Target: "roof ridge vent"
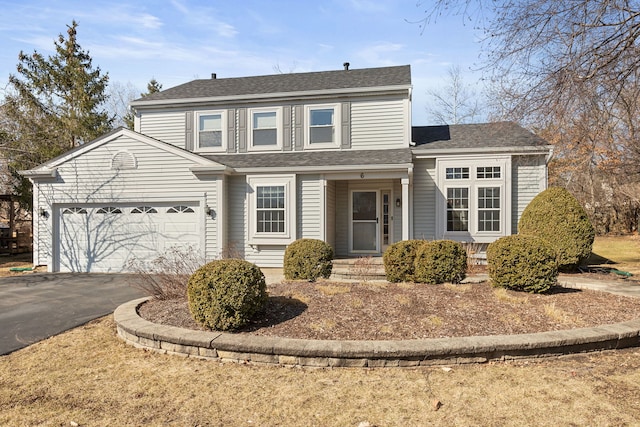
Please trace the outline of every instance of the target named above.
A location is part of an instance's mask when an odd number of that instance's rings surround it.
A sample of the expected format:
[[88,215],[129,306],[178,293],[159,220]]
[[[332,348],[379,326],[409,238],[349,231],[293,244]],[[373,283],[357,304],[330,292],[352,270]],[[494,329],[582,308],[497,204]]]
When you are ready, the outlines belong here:
[[349,69],[350,63],[348,62],[344,62],[343,65],[345,71],[348,71]]
[[217,79],[217,74],[215,73],[211,73],[211,79]]

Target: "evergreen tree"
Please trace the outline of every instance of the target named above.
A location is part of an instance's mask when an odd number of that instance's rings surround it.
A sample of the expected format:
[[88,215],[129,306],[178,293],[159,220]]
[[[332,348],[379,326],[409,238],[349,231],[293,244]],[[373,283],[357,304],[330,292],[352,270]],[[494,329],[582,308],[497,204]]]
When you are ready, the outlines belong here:
[[[155,78],[152,78],[147,85],[147,93],[141,93],[139,96],[144,97],[154,93],[160,92],[162,89],[162,84],[158,82]],[[134,128],[134,116],[133,112],[130,108],[128,112],[123,118],[126,128],[133,130]]]
[[20,52],[17,74],[9,76],[9,92],[2,107],[2,116],[3,137],[0,144],[10,170],[15,178],[14,190],[26,206],[31,206],[31,191],[27,181],[17,175],[17,171],[32,168],[66,151],[89,141],[110,130],[113,119],[104,108],[108,75],[102,73],[99,67],[94,69],[88,52],[83,50],[77,41],[77,24],[74,20],[67,28],[66,38],[62,33],[55,42],[55,54],[47,57],[36,51],[30,55]]

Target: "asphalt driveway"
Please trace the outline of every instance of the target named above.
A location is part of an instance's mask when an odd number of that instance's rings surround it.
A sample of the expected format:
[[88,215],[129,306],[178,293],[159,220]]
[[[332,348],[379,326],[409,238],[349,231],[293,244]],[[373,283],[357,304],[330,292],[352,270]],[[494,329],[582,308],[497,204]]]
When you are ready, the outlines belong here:
[[6,354],[113,312],[116,307],[127,301],[144,296],[144,292],[130,285],[135,276],[124,274],[51,273],[42,273],[0,278],[0,355]]

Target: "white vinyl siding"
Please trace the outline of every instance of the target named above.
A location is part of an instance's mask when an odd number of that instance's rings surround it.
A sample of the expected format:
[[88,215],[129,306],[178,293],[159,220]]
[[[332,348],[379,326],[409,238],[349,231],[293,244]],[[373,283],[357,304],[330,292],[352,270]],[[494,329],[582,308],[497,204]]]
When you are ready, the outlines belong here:
[[407,136],[408,132],[408,125],[405,100],[386,100],[384,101],[374,101],[352,102],[351,107],[351,148],[356,149],[386,149],[404,147],[408,146]]
[[512,233],[516,233],[519,219],[522,213],[526,207],[535,196],[546,189],[546,185],[545,156],[541,155],[535,156],[514,156],[512,160],[512,181],[513,185],[512,198]]
[[286,245],[253,245],[248,243],[248,207],[247,198],[250,194],[247,182],[247,176],[242,176],[232,176],[228,177],[227,190],[228,188],[228,242],[227,247],[230,254],[235,257],[241,257],[261,267],[282,267]]
[[[39,246],[38,259],[33,262],[41,265],[50,264],[53,249],[51,239],[53,231],[52,203],[71,205],[93,204],[109,202],[118,203],[135,203],[139,205],[154,205],[150,202],[178,201],[194,203],[199,206],[206,204],[212,209],[214,214],[205,218],[200,215],[198,221],[204,221],[205,232],[203,238],[207,259],[213,259],[218,255],[217,240],[218,221],[217,210],[216,177],[210,177],[199,179],[188,169],[194,165],[192,161],[126,136],[121,136],[59,166],[58,173],[61,178],[58,182],[38,184],[40,190],[38,196],[39,205],[49,211],[49,218],[38,218],[39,234]],[[115,170],[111,168],[111,160],[115,154],[122,151],[126,151],[136,157],[137,169]]]
[[335,198],[336,202],[336,234],[335,247],[336,255],[341,256],[347,256],[349,252],[348,245],[349,223],[348,213],[349,209],[348,205],[349,201],[349,190],[347,181],[337,181],[335,186],[336,196]]
[[413,206],[414,238],[419,239],[437,239],[443,236],[436,236],[436,194],[437,188],[435,182],[436,176],[435,159],[416,159],[414,169],[413,196]]
[[319,176],[315,175],[303,175],[298,177],[298,196],[297,201],[298,205],[297,238],[306,238],[321,239],[322,235],[321,227],[323,228],[321,211],[322,209],[322,183]]
[[326,192],[326,242],[333,247],[335,252],[336,244],[336,181],[327,181]]
[[185,136],[186,129],[185,122],[185,111],[166,112],[160,111],[145,111],[141,114],[140,121],[140,133],[184,149],[186,137]]

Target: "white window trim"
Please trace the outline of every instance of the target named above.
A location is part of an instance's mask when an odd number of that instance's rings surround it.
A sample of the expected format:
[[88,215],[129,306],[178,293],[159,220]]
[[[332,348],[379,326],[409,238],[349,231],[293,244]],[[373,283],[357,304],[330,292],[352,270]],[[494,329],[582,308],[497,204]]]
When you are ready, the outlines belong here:
[[[249,187],[247,216],[248,220],[248,243],[251,245],[278,245],[289,244],[295,240],[296,224],[296,175],[255,175],[247,177],[247,183]],[[261,233],[257,231],[257,186],[284,186],[285,190],[285,230],[281,233]]]
[[[331,104],[321,104],[307,105],[305,106],[304,147],[307,150],[311,150],[333,148],[339,148],[341,145],[341,139],[342,137],[341,132],[342,128],[341,123],[341,103],[333,103]],[[310,136],[311,110],[327,109],[331,107],[334,111],[334,141],[330,143],[310,143]]]
[[[228,144],[227,137],[228,139],[227,130],[228,125],[227,116],[227,110],[203,110],[201,111],[195,111],[194,118],[194,151],[200,153],[213,153],[226,152]],[[200,117],[207,115],[217,115],[221,115],[221,126],[222,142],[221,147],[200,147],[199,138],[200,131],[199,126]]]
[[[248,138],[248,151],[281,151],[283,144],[283,111],[282,107],[261,107],[259,108],[250,108],[248,111],[248,124],[247,128]],[[253,117],[254,113],[260,113],[263,112],[276,112],[276,146],[254,146],[253,141],[253,130],[254,132],[253,124],[254,122]]]
[[[443,238],[461,241],[471,241],[485,243],[489,243],[500,237],[511,234],[511,216],[512,204],[510,187],[511,183],[511,157],[461,157],[456,159],[438,159],[436,164],[439,190],[440,194],[436,204],[438,215],[437,233]],[[478,231],[478,188],[500,187],[500,231]],[[469,231],[447,231],[447,188],[462,188],[469,188]],[[477,178],[477,167],[500,166],[501,170],[501,178]],[[459,179],[446,179],[446,168],[452,167],[469,167],[469,178]]]

